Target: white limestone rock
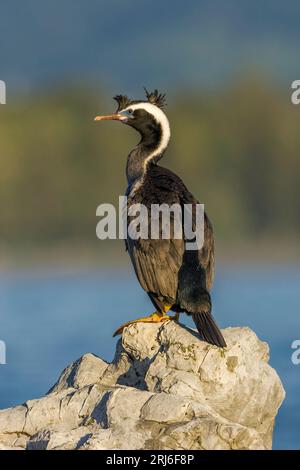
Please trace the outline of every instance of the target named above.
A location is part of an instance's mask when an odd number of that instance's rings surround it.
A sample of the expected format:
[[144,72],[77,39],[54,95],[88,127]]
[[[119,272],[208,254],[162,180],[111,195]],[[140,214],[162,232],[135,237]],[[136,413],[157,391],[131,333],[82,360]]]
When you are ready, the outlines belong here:
[[197,333],[174,322],[162,324],[134,324],[126,328],[117,345],[114,361],[110,365],[93,354],[86,354],[65,369],[56,383],[43,398],[28,401],[25,405],[0,411],[0,449],[65,450],[172,449],[270,449],[272,445],[272,435],[275,418],[285,394],[279,377],[268,363],[269,355],[268,345],[258,339],[254,332],[247,328],[229,328],[222,330],[228,346],[223,350],[201,341]]
[[76,389],[92,384],[99,382],[108,365],[105,361],[91,353],[87,353],[76,361],[71,364],[63,371],[56,384],[50,389],[48,393],[57,392],[70,388],[76,388]]

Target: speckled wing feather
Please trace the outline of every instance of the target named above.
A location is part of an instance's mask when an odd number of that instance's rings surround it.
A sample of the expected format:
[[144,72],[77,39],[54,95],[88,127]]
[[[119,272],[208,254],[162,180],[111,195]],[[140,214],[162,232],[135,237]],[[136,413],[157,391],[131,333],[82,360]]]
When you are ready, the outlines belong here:
[[[161,307],[167,303],[172,304],[176,303],[178,284],[178,273],[182,265],[185,251],[185,241],[174,239],[144,240],[140,239],[136,240],[128,238],[127,243],[128,251],[140,284],[150,297],[157,307]],[[149,218],[151,204],[158,204],[165,203],[169,205],[176,203],[181,205],[186,204],[193,204],[197,202],[178,176],[166,169],[159,166],[152,165],[146,175],[147,180],[140,190],[132,191],[128,198],[128,204],[143,203],[148,209]],[[206,216],[205,221],[205,242],[203,247],[198,253],[199,266],[207,273],[207,288],[209,289],[212,283],[213,263],[213,238],[211,224]],[[173,222],[171,218],[171,227]],[[150,192],[147,188],[151,188]]]

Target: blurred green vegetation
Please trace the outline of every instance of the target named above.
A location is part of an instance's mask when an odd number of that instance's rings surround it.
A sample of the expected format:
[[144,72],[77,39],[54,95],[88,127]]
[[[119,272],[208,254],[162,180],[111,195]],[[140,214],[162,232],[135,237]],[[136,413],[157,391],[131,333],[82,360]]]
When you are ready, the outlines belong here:
[[[290,103],[289,90],[285,92],[264,80],[239,81],[216,93],[184,91],[169,97],[167,111],[171,124],[172,136],[170,148],[161,163],[179,174],[193,193],[204,203],[214,225],[217,240],[225,251],[239,244],[256,247],[262,240],[279,251],[295,242],[296,252],[300,229],[300,203],[299,196],[300,152],[299,109]],[[97,220],[95,215],[96,207],[103,202],[117,203],[119,195],[123,194],[126,187],[125,172],[126,156],[138,139],[134,130],[114,122],[97,124],[92,121],[97,113],[108,113],[116,108],[107,93],[88,89],[62,88],[25,97],[19,96],[16,101],[0,108],[0,205],[1,217],[0,244],[2,255],[59,246],[59,244],[102,250],[114,249],[114,244],[96,240],[95,231]]]

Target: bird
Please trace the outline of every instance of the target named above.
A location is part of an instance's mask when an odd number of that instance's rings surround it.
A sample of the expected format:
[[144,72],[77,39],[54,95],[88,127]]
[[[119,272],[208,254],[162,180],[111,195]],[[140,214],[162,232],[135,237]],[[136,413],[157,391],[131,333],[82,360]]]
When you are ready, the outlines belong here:
[[[192,317],[202,340],[221,348],[226,348],[226,342],[212,315],[211,289],[214,277],[214,240],[212,223],[204,212],[204,242],[200,248],[187,250],[185,237],[178,239],[171,235],[168,239],[147,239],[126,237],[125,244],[138,280],[141,286],[148,295],[156,311],[150,315],[129,321],[116,330],[114,336],[121,334],[128,325],[141,322],[158,323],[173,320],[178,321],[182,312]],[[171,135],[169,121],[165,112],[166,96],[156,90],[149,92],[145,88],[145,100],[133,100],[124,95],[118,95],[113,98],[117,103],[117,110],[114,114],[95,116],[94,121],[104,121],[111,120],[118,121],[136,130],[140,135],[140,141],[127,156],[126,173],[128,186],[125,194],[127,198],[127,209],[136,204],[142,204],[150,209],[152,204],[178,204],[182,205],[187,204],[198,204],[197,200],[187,188],[182,179],[173,172],[159,164],[168,147]],[[169,315],[170,311],[175,312],[174,316]],[[129,224],[129,219],[127,219],[127,229]]]

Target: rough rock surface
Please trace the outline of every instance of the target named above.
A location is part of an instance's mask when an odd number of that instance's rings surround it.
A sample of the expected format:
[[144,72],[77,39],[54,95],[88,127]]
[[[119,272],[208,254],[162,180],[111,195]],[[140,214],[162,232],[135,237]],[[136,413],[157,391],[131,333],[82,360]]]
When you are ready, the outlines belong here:
[[153,324],[135,324],[125,329],[122,339],[118,342],[114,361],[110,364],[91,354],[87,354],[66,368],[47,395],[39,399],[27,401],[24,405],[0,411],[0,449],[78,449],[82,450],[109,449],[270,449],[275,416],[284,398],[284,390],[277,374],[268,364],[269,354],[268,345],[258,339],[254,332],[247,328],[229,328],[222,330],[228,346],[225,351],[201,341],[195,332],[172,321],[163,325]]

